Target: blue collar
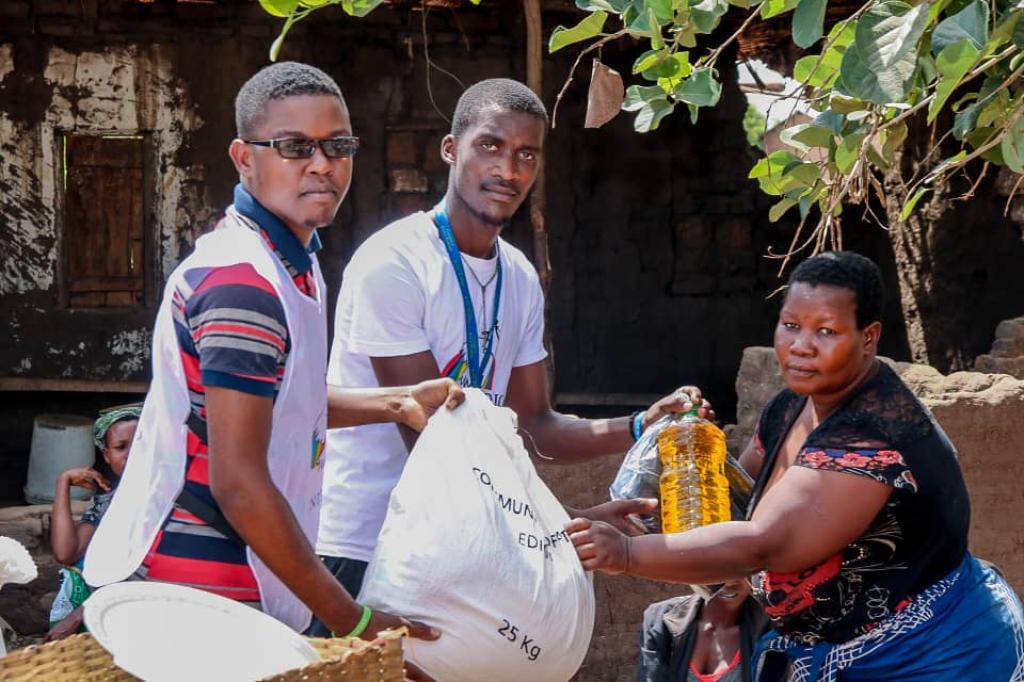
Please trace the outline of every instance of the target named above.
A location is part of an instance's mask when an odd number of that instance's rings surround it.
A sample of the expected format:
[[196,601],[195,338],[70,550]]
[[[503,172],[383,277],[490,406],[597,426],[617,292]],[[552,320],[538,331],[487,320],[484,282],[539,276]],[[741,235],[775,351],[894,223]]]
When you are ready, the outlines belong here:
[[239,183],[234,189],[234,207],[241,214],[255,221],[266,233],[280,255],[301,274],[309,272],[312,266],[312,261],[309,255],[320,250],[322,246],[318,234],[314,231],[308,247],[304,247],[291,230],[275,215],[263,206]]

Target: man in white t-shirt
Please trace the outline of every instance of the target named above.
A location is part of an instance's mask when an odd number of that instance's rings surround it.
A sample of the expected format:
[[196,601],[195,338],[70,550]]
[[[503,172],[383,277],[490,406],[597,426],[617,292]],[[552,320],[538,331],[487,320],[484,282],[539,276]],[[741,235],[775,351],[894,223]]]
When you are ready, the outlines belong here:
[[[451,168],[446,197],[434,212],[418,212],[381,229],[360,246],[345,269],[338,305],[327,381],[352,388],[403,385],[442,375],[484,390],[495,403],[516,410],[521,428],[533,439],[527,445],[559,465],[627,451],[642,428],[666,412],[689,409],[690,400],[701,400],[698,389],[686,387],[630,418],[591,420],[556,413],[550,405],[544,338],[544,297],[535,268],[522,252],[498,236],[529,193],[540,167],[547,117],[543,104],[528,87],[510,79],[491,79],[468,88],[457,104],[450,133],[442,140],[441,155]],[[416,433],[386,424],[329,431],[322,507],[317,552],[351,594],[357,594],[386,513],[389,496],[401,474]],[[618,501],[571,513],[611,522],[628,529],[627,515],[653,510],[655,501]]]

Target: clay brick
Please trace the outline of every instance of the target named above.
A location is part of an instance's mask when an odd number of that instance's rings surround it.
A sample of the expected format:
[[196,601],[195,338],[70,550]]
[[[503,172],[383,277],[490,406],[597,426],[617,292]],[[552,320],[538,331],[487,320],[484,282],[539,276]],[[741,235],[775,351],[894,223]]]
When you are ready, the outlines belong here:
[[76,31],[76,26],[79,22],[71,20],[54,18],[52,19],[43,18],[38,20],[38,26],[40,34],[59,37],[71,37],[75,35]]
[[389,188],[391,192],[426,193],[429,189],[428,177],[421,171],[417,169],[400,168],[389,171]]
[[36,15],[41,16],[56,16],[81,17],[82,13],[82,3],[78,0],[34,0],[32,4]]
[[423,148],[423,167],[426,172],[432,175],[436,173],[441,173],[447,178],[449,168],[442,158],[440,152],[440,145],[445,133],[438,133],[428,137],[425,142]]
[[388,164],[393,166],[398,165],[416,165],[417,161],[417,141],[415,135],[411,132],[397,132],[388,134],[386,155]]
[[424,211],[428,210],[432,207],[432,203],[427,195],[421,194],[405,194],[397,196],[394,200],[394,209],[398,216],[403,217],[419,211]]
[[713,234],[710,223],[706,220],[700,217],[693,216],[687,218],[676,225],[676,236],[684,250],[691,250],[708,246],[711,244]]
[[5,2],[0,2],[0,17],[4,18],[23,19],[29,17],[30,7],[29,3],[23,0],[9,0]]
[[277,35],[279,31],[275,31],[269,24],[261,24],[247,23],[240,26],[240,33],[242,37],[249,37],[264,38]]
[[749,221],[741,219],[729,219],[724,221],[717,231],[720,239],[728,249],[738,251],[747,251],[751,249],[751,226]]

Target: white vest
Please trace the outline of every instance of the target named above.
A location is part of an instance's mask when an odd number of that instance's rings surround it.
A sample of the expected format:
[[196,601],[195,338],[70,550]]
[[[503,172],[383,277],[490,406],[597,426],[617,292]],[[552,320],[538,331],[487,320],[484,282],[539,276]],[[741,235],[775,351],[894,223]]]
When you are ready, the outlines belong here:
[[[282,383],[273,407],[273,427],[267,455],[272,480],[287,500],[307,539],[315,543],[319,518],[326,423],[326,369],[327,355],[326,290],[316,257],[311,255],[318,296],[314,300],[297,289],[290,274],[259,233],[242,223],[250,222],[231,207],[219,228],[197,240],[195,252],[175,269],[168,281],[155,326],[153,345],[153,379],[136,431],[128,464],[109,508],[90,543],[85,558],[84,577],[89,584],[99,586],[126,579],[140,566],[184,484],[189,396],[173,323],[172,297],[187,270],[247,263],[272,285],[284,307],[291,345]],[[258,583],[263,610],[299,632],[307,628],[312,612],[247,547],[247,556]]]

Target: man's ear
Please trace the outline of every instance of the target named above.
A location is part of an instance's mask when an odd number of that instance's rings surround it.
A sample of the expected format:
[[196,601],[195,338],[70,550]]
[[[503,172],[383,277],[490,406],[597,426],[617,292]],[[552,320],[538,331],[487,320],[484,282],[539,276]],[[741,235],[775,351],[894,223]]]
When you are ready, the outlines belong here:
[[881,321],[875,321],[864,328],[864,348],[866,352],[877,352],[882,330]]
[[228,151],[234,165],[241,178],[246,179],[252,175],[253,157],[253,148],[240,139],[236,138],[231,143]]
[[444,136],[441,142],[440,149],[441,158],[449,165],[454,165],[456,158],[456,142],[454,136],[450,134]]

